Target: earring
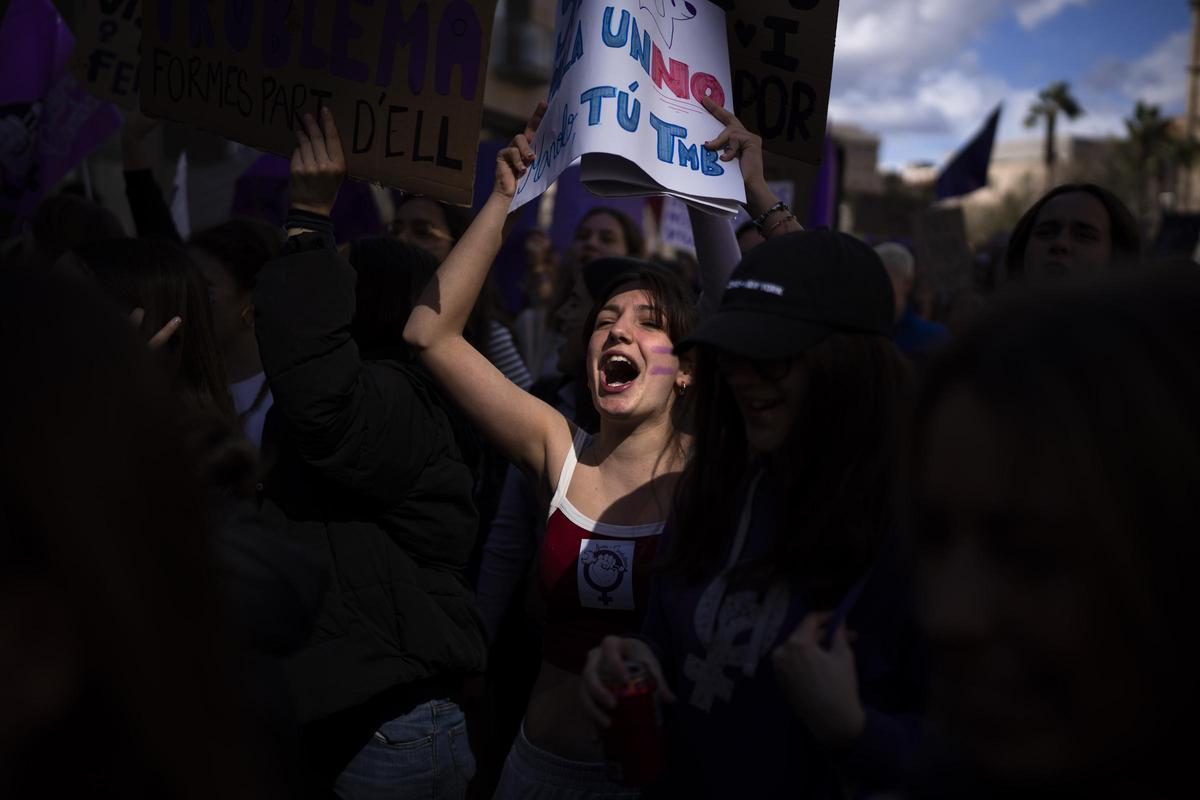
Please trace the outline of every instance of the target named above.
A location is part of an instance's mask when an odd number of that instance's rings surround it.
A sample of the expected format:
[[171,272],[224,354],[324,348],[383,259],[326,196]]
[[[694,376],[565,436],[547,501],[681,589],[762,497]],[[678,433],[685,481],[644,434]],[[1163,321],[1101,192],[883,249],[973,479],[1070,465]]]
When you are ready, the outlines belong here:
[[676,385],[677,396],[681,398],[685,396],[688,388],[686,384]]

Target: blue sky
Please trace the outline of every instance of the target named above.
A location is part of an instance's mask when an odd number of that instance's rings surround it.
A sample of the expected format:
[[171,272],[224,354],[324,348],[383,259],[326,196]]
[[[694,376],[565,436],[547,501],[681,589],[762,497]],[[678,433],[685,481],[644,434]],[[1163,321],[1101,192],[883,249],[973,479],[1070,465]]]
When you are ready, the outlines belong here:
[[942,162],[976,130],[996,103],[1006,103],[1000,131],[1001,140],[1038,136],[1021,123],[1038,90],[1054,80],[1067,80],[1088,114],[1066,125],[1064,132],[1085,135],[1119,134],[1137,99],[1155,102],[1168,114],[1182,113],[1185,102],[1191,12],[1187,0],[841,0],[831,105],[832,121],[858,124],[882,137],[881,163],[894,168],[916,161]]

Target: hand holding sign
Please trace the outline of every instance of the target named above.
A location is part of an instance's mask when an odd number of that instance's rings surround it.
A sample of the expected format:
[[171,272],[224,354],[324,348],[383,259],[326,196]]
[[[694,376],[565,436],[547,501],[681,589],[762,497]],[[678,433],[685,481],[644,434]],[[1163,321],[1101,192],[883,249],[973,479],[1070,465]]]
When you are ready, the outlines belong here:
[[304,130],[297,129],[296,134],[299,145],[293,152],[291,163],[291,204],[293,208],[327,216],[331,211],[346,172],[346,164],[343,149],[337,129],[329,109],[325,107],[322,111],[322,127],[318,125],[310,113],[303,116]]
[[743,180],[749,193],[752,184],[760,183],[765,186],[762,151],[762,138],[748,131],[740,120],[733,113],[705,97],[702,102],[704,108],[726,127],[716,138],[704,143],[705,148],[712,150],[723,150],[719,160],[727,162],[739,157]]
[[537,106],[528,121],[525,130],[514,138],[508,147],[501,150],[497,156],[495,185],[494,192],[510,199],[516,194],[518,182],[536,158],[531,144],[548,107],[547,102],[541,101]]
[[747,211],[754,220],[762,217],[760,230],[764,236],[802,230],[800,225],[785,207],[777,207],[778,198],[767,183],[763,166],[763,142],[762,137],[747,130],[744,124],[730,111],[707,99],[703,103],[705,109],[726,126],[718,136],[703,144],[709,150],[723,150],[719,160],[727,162],[739,158],[745,189]]

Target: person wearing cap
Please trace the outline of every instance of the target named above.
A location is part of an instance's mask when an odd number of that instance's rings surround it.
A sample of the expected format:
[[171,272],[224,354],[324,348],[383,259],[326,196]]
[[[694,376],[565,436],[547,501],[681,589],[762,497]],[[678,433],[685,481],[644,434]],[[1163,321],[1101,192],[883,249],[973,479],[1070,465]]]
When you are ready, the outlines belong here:
[[713,797],[745,796],[821,798],[839,796],[846,785],[870,792],[896,790],[921,738],[924,675],[903,577],[892,544],[892,467],[909,368],[890,340],[894,316],[892,286],[877,254],[855,238],[827,230],[775,236],[751,251],[733,273],[718,311],[676,347],[681,356],[694,358],[695,423],[692,454],[679,486],[641,637],[608,637],[588,655],[581,702],[598,727],[607,727],[616,701],[605,682],[624,679],[626,660],[646,663],[666,701],[667,771],[661,787],[664,796]]

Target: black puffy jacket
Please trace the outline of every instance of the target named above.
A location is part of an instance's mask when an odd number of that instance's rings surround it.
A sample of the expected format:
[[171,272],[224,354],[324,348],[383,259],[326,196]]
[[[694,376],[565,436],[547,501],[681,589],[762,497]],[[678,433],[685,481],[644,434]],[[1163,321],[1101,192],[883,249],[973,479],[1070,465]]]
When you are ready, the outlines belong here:
[[281,257],[263,268],[255,294],[257,338],[274,399],[263,440],[268,472],[263,483],[263,517],[318,551],[328,564],[332,578],[312,635],[288,666],[299,719],[308,723],[367,702],[383,692],[419,682],[465,676],[483,670],[486,650],[481,620],[464,577],[477,528],[477,513],[472,501],[473,477],[455,437],[454,409],[440,396],[431,378],[406,358],[363,357],[349,332],[355,309],[355,272],[330,244],[311,234],[290,239]]

